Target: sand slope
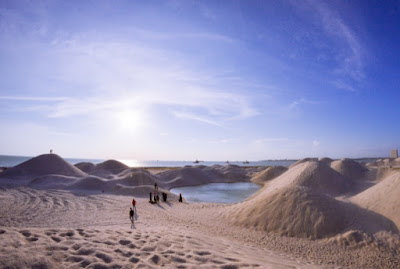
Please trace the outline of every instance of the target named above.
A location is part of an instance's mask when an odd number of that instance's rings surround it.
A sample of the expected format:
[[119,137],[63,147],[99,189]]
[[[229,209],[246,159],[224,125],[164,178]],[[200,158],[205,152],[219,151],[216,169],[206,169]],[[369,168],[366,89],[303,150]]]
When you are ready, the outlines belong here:
[[[267,183],[257,194],[243,202],[232,206],[224,216],[228,221],[236,225],[253,228],[270,232],[276,232],[282,235],[315,239],[333,236],[340,232],[344,232],[349,229],[361,229],[368,233],[375,233],[381,231],[398,232],[393,222],[389,219],[351,204],[337,200],[334,196],[352,191],[352,185],[349,180],[323,163],[313,160],[299,161],[296,165],[290,167],[288,171]],[[373,223],[365,226],[364,223]]]
[[262,171],[258,173],[253,177],[251,179],[252,182],[260,184],[264,184],[266,182],[279,176],[283,173],[287,171],[288,169],[287,167],[279,166],[271,166]]
[[353,160],[347,159],[341,159],[343,160],[332,161],[330,165],[332,169],[333,169],[339,173],[347,178],[352,179],[360,179],[364,177],[368,171],[366,167],[359,163]]
[[176,187],[191,186],[206,184],[211,183],[236,182],[249,181],[249,178],[245,169],[236,165],[229,165],[225,166],[215,165],[211,167],[203,166],[188,166],[181,168],[176,169],[163,172],[158,174],[160,184],[164,186],[169,189]]
[[[162,203],[158,206],[149,204],[145,199],[137,199],[138,212],[134,227],[130,225],[127,215],[131,197],[107,195],[98,195],[82,196],[60,191],[45,191],[22,188],[0,192],[0,199],[4,196],[6,207],[0,208],[0,268],[160,268],[246,268],[317,268],[311,264],[284,255],[226,238],[206,234],[204,230],[197,228],[191,221],[202,218],[184,217],[187,213],[193,211],[186,204],[172,203]],[[185,220],[176,221],[182,216]],[[14,214],[16,219],[9,219]]]
[[5,178],[22,179],[32,179],[35,177],[52,174],[65,176],[82,177],[86,174],[80,170],[64,160],[59,156],[55,154],[44,154],[39,156],[35,157],[7,170],[0,174],[0,177]]
[[361,206],[378,213],[391,219],[397,226],[400,230],[400,171],[395,171],[397,172],[393,172],[387,177],[374,186],[355,196],[350,200]]

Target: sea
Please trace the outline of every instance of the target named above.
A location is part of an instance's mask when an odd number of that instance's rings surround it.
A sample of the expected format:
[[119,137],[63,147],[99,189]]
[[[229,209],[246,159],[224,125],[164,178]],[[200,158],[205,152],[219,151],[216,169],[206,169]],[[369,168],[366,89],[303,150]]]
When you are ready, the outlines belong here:
[[[191,161],[177,161],[155,160],[151,160],[143,161],[135,160],[119,159],[117,160],[125,164],[130,167],[182,167],[190,165],[203,165],[207,166],[218,165],[224,165],[231,164],[241,166],[251,167],[260,166],[289,166],[298,160],[271,160],[249,161],[197,161],[199,162]],[[0,167],[12,167],[22,163],[34,157],[31,156],[20,156],[0,155]],[[97,164],[105,161],[105,159],[95,159],[73,158],[63,158],[67,161],[73,165],[82,162],[91,162],[89,163]],[[358,159],[352,159],[359,162],[364,163],[370,162],[375,160],[378,158],[362,158]]]
[[[182,167],[190,165],[203,165],[207,166],[218,165],[225,165],[230,164],[242,166],[288,166],[297,161],[295,160],[271,160],[249,161],[197,161],[199,162],[191,161],[176,161],[154,160],[146,160],[144,161],[134,160],[119,159],[117,160],[131,167]],[[20,156],[0,155],[0,167],[12,167],[22,163],[34,157],[31,156]],[[97,164],[105,161],[105,159],[95,159],[73,158],[63,158],[67,161],[73,165],[82,162],[91,162],[89,163]]]

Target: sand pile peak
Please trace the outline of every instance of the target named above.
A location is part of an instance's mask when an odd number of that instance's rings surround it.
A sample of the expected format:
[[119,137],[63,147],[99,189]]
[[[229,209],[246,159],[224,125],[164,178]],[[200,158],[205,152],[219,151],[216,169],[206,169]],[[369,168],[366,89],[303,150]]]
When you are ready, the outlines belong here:
[[205,184],[212,183],[224,183],[231,182],[248,181],[247,173],[245,169],[239,166],[233,165],[227,166],[186,166],[182,168],[166,171],[158,174],[159,180],[165,187],[170,188],[188,186],[192,186]]
[[86,173],[90,173],[94,168],[96,166],[92,163],[88,162],[81,162],[74,165],[74,166],[81,170],[82,171]]
[[149,185],[154,186],[155,183],[159,183],[158,181],[158,177],[154,175],[148,171],[144,169],[132,169],[124,170],[121,174],[117,175],[121,178],[115,180],[115,183],[126,186],[134,186]]
[[264,184],[264,183],[273,179],[279,176],[283,173],[287,171],[288,169],[287,167],[279,166],[271,166],[262,171],[258,173],[253,177],[251,179],[252,182],[260,184]]
[[72,165],[56,154],[43,154],[28,160],[14,167],[8,169],[1,174],[1,177],[8,178],[22,178],[31,179],[40,176],[53,174],[55,175],[59,175],[77,177],[82,177],[86,174],[80,170]]
[[340,159],[342,160],[333,161],[331,164],[331,168],[333,169],[342,175],[348,178],[353,179],[359,179],[364,177],[368,171],[368,169],[363,165],[353,160],[349,159]]
[[318,161],[318,158],[304,158],[302,159],[297,161],[289,166],[289,168],[293,167],[306,162],[314,161]]
[[108,160],[101,163],[95,165],[91,168],[89,167],[90,165],[86,164],[82,164],[79,166],[84,168],[83,169],[87,168],[90,169],[89,174],[92,175],[109,179],[129,168],[128,166],[116,160]]
[[325,164],[329,166],[334,160],[330,158],[326,157],[322,157],[324,158],[320,158],[318,161]]
[[269,232],[275,232],[284,235],[294,237],[302,237],[314,239],[333,236],[344,229],[347,225],[346,221],[345,213],[339,202],[327,195],[313,191],[309,188],[296,186],[282,189],[269,195],[257,196],[257,199],[251,199],[241,204],[236,205],[231,208],[225,216],[234,224]]
[[338,195],[351,191],[351,184],[348,180],[328,166],[323,163],[316,161],[305,161],[289,168],[285,173],[269,182],[267,186],[267,191],[272,191],[290,186],[299,186],[308,187],[316,191],[333,195]]

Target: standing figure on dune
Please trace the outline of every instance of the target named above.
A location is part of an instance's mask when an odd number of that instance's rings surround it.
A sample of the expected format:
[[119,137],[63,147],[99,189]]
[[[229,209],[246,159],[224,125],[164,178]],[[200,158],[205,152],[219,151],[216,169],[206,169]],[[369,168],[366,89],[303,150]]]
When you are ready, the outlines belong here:
[[180,193],[179,197],[179,201],[180,203],[184,201],[183,200],[181,193]]
[[132,201],[132,205],[135,212],[137,212],[136,206],[136,202],[134,198]]
[[134,212],[132,208],[130,208],[129,216],[130,216],[131,223],[133,226],[134,222]]

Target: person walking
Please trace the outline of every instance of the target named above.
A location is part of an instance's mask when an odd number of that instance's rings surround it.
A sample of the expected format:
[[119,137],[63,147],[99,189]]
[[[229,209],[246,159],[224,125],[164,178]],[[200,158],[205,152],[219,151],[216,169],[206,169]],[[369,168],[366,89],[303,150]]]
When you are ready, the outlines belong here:
[[180,203],[184,201],[183,200],[181,193],[180,193],[179,197],[179,201]]
[[134,212],[132,208],[130,208],[129,217],[130,215],[131,224],[134,225]]
[[136,204],[136,202],[134,198],[132,201],[132,205],[135,212],[136,213],[137,213]]

